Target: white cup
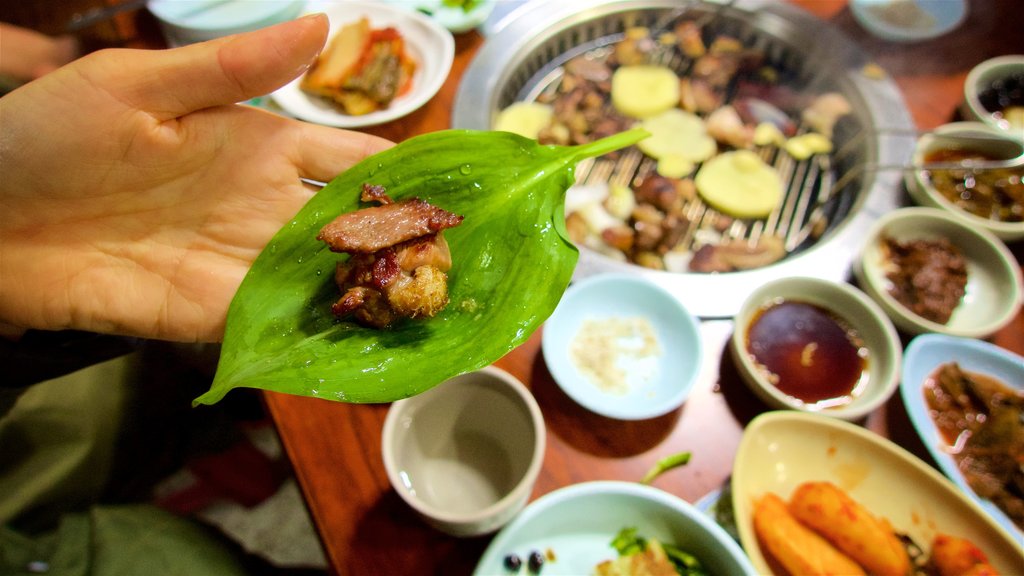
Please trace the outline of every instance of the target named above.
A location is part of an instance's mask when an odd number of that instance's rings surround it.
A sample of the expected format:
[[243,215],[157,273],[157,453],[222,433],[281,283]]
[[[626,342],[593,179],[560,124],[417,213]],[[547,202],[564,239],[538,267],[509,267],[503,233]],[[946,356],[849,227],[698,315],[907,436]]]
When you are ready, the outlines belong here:
[[382,438],[382,453],[389,480],[396,491],[428,524],[448,534],[461,537],[476,536],[496,531],[514,517],[527,503],[542,464],[546,438],[543,416],[530,391],[514,377],[496,367],[487,367],[481,370],[457,376],[419,395],[395,402],[386,416]]

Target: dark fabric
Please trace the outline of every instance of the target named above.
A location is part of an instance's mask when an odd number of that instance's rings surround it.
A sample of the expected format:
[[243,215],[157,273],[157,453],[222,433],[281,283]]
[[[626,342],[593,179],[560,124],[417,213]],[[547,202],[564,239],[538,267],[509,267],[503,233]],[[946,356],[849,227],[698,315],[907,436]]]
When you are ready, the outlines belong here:
[[16,342],[0,339],[0,388],[23,388],[30,385],[74,372],[85,367],[127,354],[137,349],[143,343],[139,339],[77,331],[48,331],[30,330]]

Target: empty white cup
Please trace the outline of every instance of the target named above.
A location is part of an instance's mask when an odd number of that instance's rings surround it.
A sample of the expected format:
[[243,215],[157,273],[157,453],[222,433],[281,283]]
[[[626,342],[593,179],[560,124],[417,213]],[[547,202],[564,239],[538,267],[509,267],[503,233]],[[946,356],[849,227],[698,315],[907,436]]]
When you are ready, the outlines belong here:
[[396,492],[429,524],[446,533],[460,537],[481,535],[496,531],[514,517],[528,502],[542,463],[546,438],[544,423],[539,407],[529,390],[511,375],[495,367],[487,367],[481,370],[457,376],[419,395],[395,402],[386,416],[382,438],[382,454],[389,479]]

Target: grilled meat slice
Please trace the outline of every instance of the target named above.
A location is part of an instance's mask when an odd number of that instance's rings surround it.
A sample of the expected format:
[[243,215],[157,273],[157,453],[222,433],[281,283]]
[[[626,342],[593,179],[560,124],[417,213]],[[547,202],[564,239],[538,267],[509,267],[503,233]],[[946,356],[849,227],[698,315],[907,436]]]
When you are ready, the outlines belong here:
[[326,242],[332,251],[351,253],[349,260],[338,263],[334,279],[343,296],[331,307],[334,314],[340,317],[351,315],[362,325],[384,329],[400,318],[433,317],[448,304],[447,273],[452,264],[449,246],[442,234],[443,230],[458,225],[464,218],[416,199],[394,203],[382,186],[363,185],[362,201],[377,202],[381,205],[341,215],[322,229],[317,238]]
[[371,253],[426,235],[434,234],[460,224],[463,217],[433,206],[417,197],[406,201],[366,208],[341,215],[321,229],[316,239],[326,242],[332,251],[351,253]]

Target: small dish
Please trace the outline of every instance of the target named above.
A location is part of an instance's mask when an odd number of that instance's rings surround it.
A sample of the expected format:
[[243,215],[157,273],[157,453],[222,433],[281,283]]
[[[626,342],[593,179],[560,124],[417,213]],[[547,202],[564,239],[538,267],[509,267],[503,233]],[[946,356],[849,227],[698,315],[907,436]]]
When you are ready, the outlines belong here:
[[237,0],[151,0],[146,3],[147,9],[157,18],[169,46],[180,46],[253,30],[289,20],[297,16],[306,4],[305,0],[264,0],[257,2]]
[[[828,416],[848,420],[856,420],[864,417],[886,402],[897,389],[902,348],[896,330],[883,311],[865,294],[848,284],[807,277],[792,277],[772,281],[755,290],[745,301],[736,317],[730,347],[742,378],[755,394],[772,407],[819,413]],[[860,378],[851,393],[842,397],[842,401],[805,402],[784,392],[770,380],[766,369],[758,364],[748,350],[748,336],[752,325],[768,308],[782,303],[813,306],[834,317],[840,328],[854,331],[861,342],[857,352],[863,358],[866,351],[866,366],[856,372]],[[821,364],[832,367],[826,369],[830,379],[836,380],[835,363],[827,356],[816,358],[814,354],[827,354],[830,348],[821,332],[811,333],[809,329],[799,330],[795,326],[785,326],[784,337],[773,338],[773,342],[797,342],[801,332],[807,332],[810,340],[802,344],[799,360],[803,366]],[[800,313],[799,317],[793,316],[792,321],[809,327],[807,313]]]
[[[882,308],[902,331],[912,335],[930,332],[977,338],[987,337],[1002,328],[1015,317],[1021,306],[1022,290],[1021,270],[1013,256],[999,240],[984,230],[971,227],[947,212],[931,208],[913,207],[893,211],[880,218],[871,228],[853,268],[859,284]],[[880,241],[886,236],[903,243],[915,239],[946,238],[961,251],[966,260],[967,280],[964,295],[946,325],[918,316],[890,294],[887,272],[890,267]]]
[[388,411],[382,433],[382,454],[389,481],[400,497],[428,523],[443,532],[460,537],[476,536],[496,531],[526,506],[543,461],[546,438],[545,426],[539,407],[528,389],[511,375],[492,365],[481,370],[460,375],[418,395],[395,402]]
[[468,11],[457,5],[451,5],[443,0],[386,0],[390,3],[423,13],[434,19],[440,24],[454,34],[459,34],[467,32],[481,25],[490,15],[497,4],[497,0],[469,0],[472,6]]
[[387,108],[362,115],[349,115],[342,112],[333,104],[325,99],[305,92],[300,88],[301,76],[271,94],[272,99],[288,114],[313,123],[345,128],[371,126],[395,120],[418,109],[434,96],[446,80],[454,58],[454,39],[449,32],[432,19],[418,12],[407,10],[385,3],[347,1],[340,3],[313,4],[308,7],[307,13],[323,12],[329,16],[331,38],[347,23],[366,17],[374,28],[393,26],[399,30],[412,59],[416,62],[411,91],[396,98]]
[[697,557],[710,574],[755,574],[754,570],[737,543],[709,517],[685,501],[659,489],[635,483],[615,481],[595,481],[572,485],[547,494],[532,503],[515,519],[499,532],[486,549],[474,572],[474,576],[486,576],[510,573],[502,561],[510,553],[525,559],[532,551],[551,551],[554,559],[545,563],[541,571],[544,576],[592,574],[597,563],[617,557],[611,542],[622,528],[635,527],[639,535],[675,545]]
[[[965,80],[963,109],[965,117],[983,122],[988,125],[1006,132],[1019,140],[1024,140],[1024,54],[1000,56],[986,60],[971,69]],[[1016,110],[994,109],[1001,106],[990,103],[988,91],[1004,91],[1003,97],[1008,99],[1010,104]],[[1012,91],[1012,95],[1004,92]]]
[[598,414],[622,420],[637,420],[657,417],[676,409],[685,401],[701,369],[702,347],[698,322],[670,293],[649,281],[636,276],[608,274],[590,277],[570,286],[543,328],[542,352],[549,369],[560,388],[580,405]]
[[742,544],[758,574],[768,575],[773,573],[754,531],[752,517],[755,500],[771,492],[786,501],[797,486],[807,481],[825,481],[833,483],[874,514],[886,518],[895,530],[908,536],[926,551],[937,534],[944,533],[969,539],[982,549],[999,572],[1009,574],[1019,573],[1024,560],[1019,543],[955,485],[933,468],[897,445],[857,425],[816,415],[789,411],[764,413],[756,417],[747,425],[736,454],[731,483],[734,512]]
[[927,382],[944,363],[956,362],[964,370],[989,376],[1010,387],[1024,390],[1024,357],[987,342],[971,339],[934,334],[926,334],[913,339],[908,346],[905,355],[902,381],[900,391],[910,419],[921,438],[942,472],[956,484],[1011,534],[1016,533],[1019,538],[1024,538],[1024,532],[1000,509],[989,500],[981,498],[971,489],[951,453],[949,444],[941,434],[932,417],[924,395],[924,388]]
[[885,40],[896,42],[915,42],[931,39],[942,35],[954,29],[962,23],[967,14],[967,2],[963,0],[851,0],[850,8],[855,18],[863,27],[876,36]]
[[[947,211],[970,226],[984,229],[1005,241],[1024,239],[1024,221],[1001,221],[974,214],[945,197],[932,182],[927,171],[915,170],[906,172],[904,176],[906,188],[917,205],[936,208]],[[912,159],[915,164],[925,163],[926,155],[949,144],[944,144],[943,135],[974,134],[993,138],[992,145],[978,152],[987,152],[1001,159],[1007,159],[1019,156],[1024,152],[1024,141],[1013,140],[1007,133],[980,122],[954,122],[936,128],[933,133],[922,136],[918,141]],[[1017,168],[1017,172],[1024,172],[1024,168]]]

